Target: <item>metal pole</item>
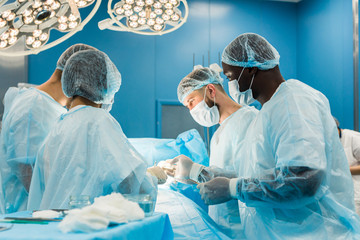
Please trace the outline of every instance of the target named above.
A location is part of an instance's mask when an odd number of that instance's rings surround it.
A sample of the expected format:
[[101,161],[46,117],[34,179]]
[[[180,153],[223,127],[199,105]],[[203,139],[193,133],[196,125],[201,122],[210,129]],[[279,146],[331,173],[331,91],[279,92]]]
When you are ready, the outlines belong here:
[[359,24],[358,26],[359,19],[359,15],[358,0],[354,0],[352,1],[353,9],[353,53],[354,75],[354,92],[353,90],[354,96],[354,130],[359,131]]

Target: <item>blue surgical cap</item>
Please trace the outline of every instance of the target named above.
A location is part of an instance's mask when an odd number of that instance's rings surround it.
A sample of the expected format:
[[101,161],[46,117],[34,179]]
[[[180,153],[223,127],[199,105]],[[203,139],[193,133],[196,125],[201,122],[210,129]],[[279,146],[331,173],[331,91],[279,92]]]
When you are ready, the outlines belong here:
[[194,70],[184,78],[181,81],[178,86],[177,91],[178,98],[181,103],[183,103],[184,99],[191,93],[194,91],[199,89],[209,84],[217,84],[223,86],[223,80],[220,76],[221,69],[217,64],[213,64],[209,67],[195,66]]
[[121,75],[116,67],[105,53],[97,50],[84,50],[73,54],[68,60],[64,68],[61,80],[64,94],[68,97],[81,96],[90,100],[98,104],[112,104],[115,93],[119,90],[121,83]]
[[84,44],[77,44],[73,45],[63,52],[59,59],[58,58],[56,69],[63,70],[66,63],[69,58],[75,53],[79,51],[88,50],[97,50],[97,49],[91,46]]
[[268,70],[273,68],[279,65],[280,56],[276,49],[269,43],[266,39],[259,35],[254,33],[246,33],[242,34],[232,41],[224,50],[222,56],[222,62],[232,66],[245,67],[256,67],[262,70]]

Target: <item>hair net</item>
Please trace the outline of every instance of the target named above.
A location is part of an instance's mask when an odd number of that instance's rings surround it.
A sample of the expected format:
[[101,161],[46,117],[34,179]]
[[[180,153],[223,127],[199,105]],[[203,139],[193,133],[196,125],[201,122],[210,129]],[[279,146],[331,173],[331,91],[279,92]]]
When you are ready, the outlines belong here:
[[88,50],[97,50],[97,49],[91,46],[83,44],[76,44],[74,45],[73,45],[63,52],[62,54],[58,60],[57,64],[56,69],[63,70],[66,63],[69,58],[75,53],[79,51]]
[[209,66],[211,67],[203,67],[200,65],[195,66],[193,71],[184,78],[181,81],[178,86],[177,93],[179,101],[182,103],[187,96],[194,91],[199,89],[209,84],[218,84],[222,86],[223,86],[223,80],[220,76],[220,74],[219,74],[222,70],[218,64],[213,64]]
[[64,94],[68,97],[81,96],[90,100],[98,104],[112,104],[115,93],[119,90],[121,83],[121,75],[116,67],[105,53],[97,50],[84,50],[86,51],[81,51],[74,54],[69,58],[64,68],[61,80]]
[[277,51],[266,39],[259,35],[254,33],[246,33],[242,34],[232,41],[224,50],[222,56],[222,62],[232,66],[247,67],[256,67],[262,70],[268,70],[273,68],[279,64],[280,55]]

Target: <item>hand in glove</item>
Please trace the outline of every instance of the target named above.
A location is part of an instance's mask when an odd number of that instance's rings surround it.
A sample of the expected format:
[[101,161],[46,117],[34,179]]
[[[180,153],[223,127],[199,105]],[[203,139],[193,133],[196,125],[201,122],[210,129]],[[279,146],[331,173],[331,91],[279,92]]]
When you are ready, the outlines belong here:
[[195,163],[189,158],[184,155],[181,155],[176,157],[173,159],[165,161],[173,167],[171,168],[164,168],[166,172],[169,176],[173,177],[177,180],[182,181],[180,182],[191,183],[198,182],[198,180],[201,170],[205,167],[201,165],[196,163]]
[[167,176],[163,169],[161,167],[157,166],[152,166],[154,167],[149,167],[147,170],[147,172],[151,174],[151,175],[156,177],[158,180],[158,184],[162,184],[166,182],[167,178]]
[[218,177],[213,179],[208,182],[200,184],[196,187],[201,190],[200,191],[201,196],[205,203],[209,205],[219,204],[225,202],[226,202],[232,199],[230,192],[230,179],[222,177]]

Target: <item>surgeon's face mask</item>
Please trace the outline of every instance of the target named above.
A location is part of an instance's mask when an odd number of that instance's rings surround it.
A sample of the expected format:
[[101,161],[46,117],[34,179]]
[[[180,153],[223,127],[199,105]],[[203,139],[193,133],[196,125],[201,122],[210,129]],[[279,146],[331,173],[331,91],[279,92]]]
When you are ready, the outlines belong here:
[[252,91],[251,89],[255,75],[256,74],[253,75],[249,89],[243,92],[240,91],[239,81],[245,68],[244,67],[238,79],[237,80],[233,80],[228,82],[230,96],[238,103],[241,105],[249,105],[255,101],[255,100],[253,97]]
[[190,113],[194,120],[199,124],[205,127],[210,127],[219,123],[220,117],[219,111],[217,106],[215,104],[215,97],[214,100],[214,106],[210,108],[206,103],[205,101],[206,91],[206,87],[205,90],[204,99],[200,102],[191,110],[190,109]]

